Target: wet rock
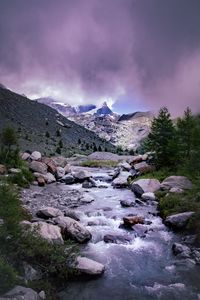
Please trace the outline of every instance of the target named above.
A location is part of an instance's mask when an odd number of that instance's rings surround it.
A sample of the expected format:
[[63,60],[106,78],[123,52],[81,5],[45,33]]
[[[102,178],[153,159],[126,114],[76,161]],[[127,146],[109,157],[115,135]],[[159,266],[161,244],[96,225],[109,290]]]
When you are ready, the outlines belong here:
[[60,216],[64,215],[63,214],[59,209],[52,207],[44,207],[40,209],[39,209],[36,214],[39,218],[45,218],[43,219],[54,218]]
[[136,197],[135,203],[136,201],[136,204],[142,205],[146,205],[143,201],[137,198]]
[[120,203],[122,207],[130,207],[135,206],[135,202],[131,200],[121,200]]
[[80,255],[77,259],[77,261],[76,270],[77,270],[83,274],[91,275],[93,276],[97,276],[103,274],[103,273],[105,269],[104,265],[93,260],[89,259],[85,257],[80,257]]
[[37,161],[41,159],[42,157],[41,153],[37,151],[36,151],[32,152],[32,153],[30,157],[31,160],[33,161]]
[[97,186],[95,182],[91,177],[89,180],[85,180],[82,185],[83,188],[92,188]]
[[184,228],[187,224],[190,218],[191,218],[194,213],[195,212],[183,212],[185,213],[174,214],[167,217],[165,221],[165,224],[175,229],[180,229]]
[[186,189],[190,189],[192,188],[192,184],[190,180],[187,177],[183,176],[169,176],[171,177],[167,177],[163,182],[162,181],[161,188],[165,190],[170,190],[172,188],[177,188],[185,190]]
[[142,200],[146,201],[150,200],[151,201],[155,201],[156,199],[156,197],[154,193],[150,192],[145,192],[147,193],[143,193],[141,197]]
[[43,174],[47,174],[47,165],[44,163],[37,161],[33,161],[29,164],[31,165],[29,166],[32,171],[35,172]]
[[114,172],[111,173],[112,178],[113,180],[119,176],[120,172],[120,168],[118,168],[120,167],[116,168],[115,167]]
[[62,231],[66,237],[69,237],[75,240],[80,243],[84,243],[90,240],[92,237],[91,233],[81,224],[73,219],[69,217],[58,217],[54,219],[55,223],[62,229]]
[[172,246],[172,250],[174,254],[174,255],[178,255],[181,258],[190,258],[191,252],[190,248],[188,246],[178,243],[174,243]]
[[128,217],[124,217],[123,220],[125,226],[131,227],[137,224],[144,224],[144,218],[140,216],[126,216]]
[[0,175],[2,175],[6,174],[7,170],[6,166],[2,164],[0,164]]
[[64,215],[67,217],[69,217],[77,221],[80,221],[81,212],[73,210],[74,209],[68,209],[70,208],[66,209],[64,212]]
[[40,300],[39,295],[33,289],[24,287],[22,286],[15,286],[14,288],[7,293],[6,294],[6,295],[1,298],[0,299],[2,300],[6,300],[10,299],[15,300]]
[[66,174],[65,176],[60,179],[60,182],[67,184],[73,184],[75,181],[74,177],[70,174]]
[[130,172],[126,172],[124,171],[122,172],[121,172],[117,178],[113,180],[112,185],[113,187],[118,188],[126,188],[128,185],[128,178],[132,176]]
[[93,197],[88,194],[84,194],[81,198],[80,200],[82,204],[85,204],[93,202],[95,199]]
[[137,197],[141,197],[142,195],[143,194],[149,192],[153,193],[160,189],[160,182],[156,179],[140,179],[136,181],[131,185],[131,190],[135,193]]
[[195,249],[192,251],[192,256],[197,264],[200,264],[200,251],[199,251]]
[[59,226],[51,225],[53,224],[48,224],[45,222],[40,222],[42,221],[31,223],[27,221],[22,221],[24,222],[21,222],[22,227],[25,231],[28,230],[35,231],[43,238],[48,241],[52,243],[60,244],[64,244],[64,242],[61,234],[61,230]]
[[109,243],[122,244],[126,244],[131,242],[132,240],[133,239],[129,236],[125,235],[117,235],[107,234],[109,235],[105,235],[104,238],[103,237],[105,243]]

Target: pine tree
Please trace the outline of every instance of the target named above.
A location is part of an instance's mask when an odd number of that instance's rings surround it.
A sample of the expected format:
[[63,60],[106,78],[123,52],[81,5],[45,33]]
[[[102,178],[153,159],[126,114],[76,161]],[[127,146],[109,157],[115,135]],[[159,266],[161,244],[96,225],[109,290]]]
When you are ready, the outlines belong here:
[[175,128],[171,119],[170,113],[166,107],[162,107],[159,112],[158,117],[155,117],[152,122],[151,131],[148,138],[149,138],[149,144],[151,148],[152,151],[155,151],[155,163],[157,167],[169,167],[174,165],[177,159],[177,153],[176,132]]
[[195,124],[195,120],[189,107],[188,106],[185,112],[184,111],[184,116],[183,118],[179,118],[177,122],[178,135],[179,139],[180,149],[182,158],[190,158],[191,154],[192,146],[193,141]]

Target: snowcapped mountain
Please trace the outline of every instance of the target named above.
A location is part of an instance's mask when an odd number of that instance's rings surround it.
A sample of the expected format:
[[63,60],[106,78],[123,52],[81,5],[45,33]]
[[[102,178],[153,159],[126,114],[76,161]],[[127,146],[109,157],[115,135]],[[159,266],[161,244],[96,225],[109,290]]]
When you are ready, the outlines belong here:
[[58,102],[50,97],[45,98],[41,98],[36,100],[39,102],[45,104],[55,109],[70,120],[96,133],[100,137],[105,139],[110,142],[116,146],[120,146],[124,149],[136,149],[140,146],[140,142],[147,136],[150,130],[151,122],[154,115],[150,112],[136,112],[128,114],[119,115],[113,112],[109,107],[105,101],[100,107],[95,107],[97,106],[92,104],[86,105],[81,105],[77,107],[74,107],[68,104]]

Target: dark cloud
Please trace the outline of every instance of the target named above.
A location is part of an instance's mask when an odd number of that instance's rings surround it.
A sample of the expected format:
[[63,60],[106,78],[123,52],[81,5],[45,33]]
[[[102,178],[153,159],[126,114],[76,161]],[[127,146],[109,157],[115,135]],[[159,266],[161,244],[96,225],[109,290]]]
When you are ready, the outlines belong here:
[[195,111],[200,110],[200,11],[200,0],[63,0],[0,0],[0,81],[14,89],[32,96],[52,94],[69,102],[97,102],[109,97],[114,101],[118,100],[118,107],[121,107],[125,98],[124,105],[134,107],[134,99],[139,99],[141,107],[156,109],[163,105],[167,105],[173,113],[179,113],[189,104]]

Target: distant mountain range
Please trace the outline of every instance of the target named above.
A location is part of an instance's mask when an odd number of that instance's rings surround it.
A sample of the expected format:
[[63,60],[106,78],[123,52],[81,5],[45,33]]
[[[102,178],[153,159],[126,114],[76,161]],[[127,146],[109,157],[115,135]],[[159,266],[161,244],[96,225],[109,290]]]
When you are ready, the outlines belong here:
[[29,151],[37,150],[47,155],[53,155],[61,153],[66,156],[69,156],[75,153],[88,154],[99,149],[104,150],[111,151],[111,152],[116,150],[115,146],[101,138],[93,132],[79,125],[68,119],[58,112],[55,108],[58,107],[64,111],[69,107],[66,105],[56,103],[54,108],[47,106],[51,103],[51,99],[45,100],[47,105],[34,101],[32,101],[25,96],[20,95],[9,90],[4,86],[0,84],[0,132],[4,127],[9,125],[14,127],[19,137],[20,148],[23,150],[31,150]]
[[149,134],[151,123],[153,116],[152,112],[135,112],[133,113],[120,115],[113,112],[108,106],[106,102],[105,102],[99,107],[93,104],[85,105],[81,105],[77,107],[74,107],[68,104],[62,103],[49,97],[47,98],[42,98],[36,99],[37,102],[45,104],[57,110],[61,114],[65,116],[69,119],[82,126],[94,132],[101,138],[105,139],[109,142],[116,146],[120,146],[124,149],[135,150],[140,146],[140,142]]

